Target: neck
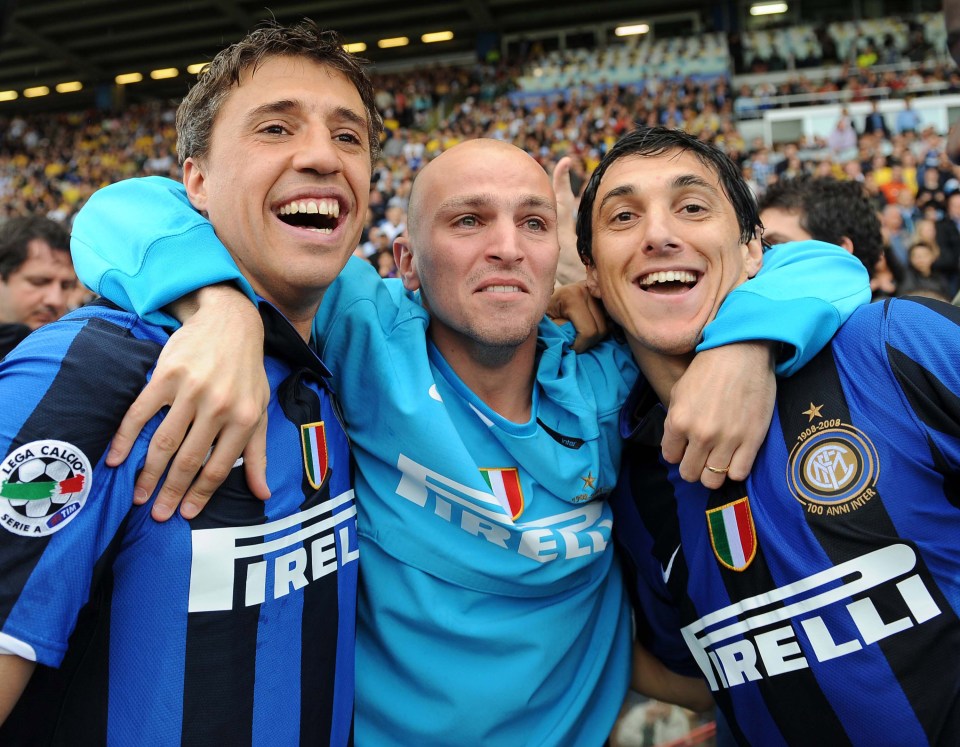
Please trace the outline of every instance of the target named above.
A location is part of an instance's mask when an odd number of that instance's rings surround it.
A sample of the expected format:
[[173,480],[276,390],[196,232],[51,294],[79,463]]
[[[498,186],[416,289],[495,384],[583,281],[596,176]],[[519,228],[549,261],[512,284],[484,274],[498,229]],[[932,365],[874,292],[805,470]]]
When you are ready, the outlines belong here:
[[669,355],[653,351],[647,348],[642,347],[633,340],[628,340],[629,345],[643,375],[665,408],[669,409],[671,389],[686,371],[694,357],[694,352],[678,355]]
[[494,347],[481,345],[471,341],[438,339],[432,334],[432,340],[448,364],[470,390],[495,412],[511,422],[524,423],[529,421],[532,411],[532,396],[536,362],[536,331],[526,341],[517,346]]

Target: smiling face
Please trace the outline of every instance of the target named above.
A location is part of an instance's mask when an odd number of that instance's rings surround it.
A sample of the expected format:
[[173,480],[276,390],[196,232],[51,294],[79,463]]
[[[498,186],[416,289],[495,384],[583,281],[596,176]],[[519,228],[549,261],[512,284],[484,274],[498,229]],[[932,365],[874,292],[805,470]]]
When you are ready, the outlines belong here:
[[690,152],[674,149],[657,156],[625,155],[609,166],[599,184],[593,206],[593,261],[587,270],[589,287],[603,302],[611,317],[621,325],[639,362],[654,356],[689,356],[701,338],[703,330],[730,291],[760,269],[762,248],[758,237],[743,244],[736,212],[721,186],[718,174]]
[[430,336],[451,363],[450,357],[467,350],[470,354],[487,349],[511,349],[526,343],[535,345],[536,331],[552,292],[559,251],[555,200],[548,175],[530,156],[514,146],[491,140],[473,140],[450,149],[429,164],[415,181],[409,212],[410,239],[398,239],[396,254],[406,288],[420,291],[431,316]]
[[255,70],[246,69],[215,118],[209,152],[201,158],[188,158],[184,164],[184,181],[193,206],[206,211],[217,233],[257,292],[273,303],[299,327],[308,326],[327,286],[331,283],[357,245],[366,211],[370,179],[369,129],[363,103],[354,85],[342,73],[306,58],[277,56],[265,59]]

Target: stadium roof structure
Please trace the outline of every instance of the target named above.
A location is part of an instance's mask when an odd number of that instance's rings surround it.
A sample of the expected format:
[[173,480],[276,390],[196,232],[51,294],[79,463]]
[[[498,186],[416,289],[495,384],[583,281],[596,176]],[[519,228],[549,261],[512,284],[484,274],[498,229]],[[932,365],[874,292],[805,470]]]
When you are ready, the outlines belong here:
[[[394,0],[324,0],[312,2],[281,0],[0,0],[0,112],[41,108],[81,108],[111,95],[117,74],[141,74],[144,82],[129,86],[125,98],[183,96],[192,77],[186,74],[186,66],[208,61],[219,49],[237,40],[260,21],[272,17],[287,24],[309,15],[321,25],[339,30],[347,42],[367,44],[362,54],[382,69],[431,62],[445,63],[473,58],[486,47],[499,48],[501,38],[534,38],[552,30],[589,33],[599,28],[645,20],[645,16],[708,12],[712,4],[701,0],[426,0],[405,3]],[[453,39],[430,45],[420,40],[423,33],[453,31]],[[401,47],[378,48],[380,40],[407,36],[410,44]],[[52,95],[65,83],[82,84],[77,92]],[[178,70],[176,77],[165,78],[155,71]]]

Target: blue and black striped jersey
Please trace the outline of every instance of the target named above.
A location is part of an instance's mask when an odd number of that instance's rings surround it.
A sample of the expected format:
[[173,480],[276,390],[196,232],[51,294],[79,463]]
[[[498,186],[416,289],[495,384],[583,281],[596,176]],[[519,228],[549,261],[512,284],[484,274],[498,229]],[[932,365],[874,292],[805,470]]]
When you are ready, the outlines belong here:
[[956,308],[924,299],[899,299],[858,309],[822,353],[793,378],[780,381],[774,422],[746,483],[729,481],[717,492],[680,480],[676,467],[661,462],[658,446],[664,411],[647,392],[636,389],[621,415],[622,434],[630,439],[614,499],[615,527],[638,613],[638,635],[669,667],[683,674],[704,676],[740,743],[766,746],[783,744],[878,745],[955,744],[960,732],[960,356],[960,313]]
[[347,745],[352,739],[357,543],[351,457],[320,360],[276,310],[261,301],[266,332],[265,363],[272,393],[268,411],[267,476],[273,496],[264,503],[250,494],[239,462],[201,515],[189,522],[178,515],[162,525],[149,518],[150,505],[132,506],[132,489],[160,415],[147,424],[127,462],[114,470],[103,465],[106,448],[123,415],[149,377],[167,334],[133,315],[104,306],[87,307],[37,331],[0,365],[0,503],[0,647],[41,664],[0,734],[2,744],[277,744]]

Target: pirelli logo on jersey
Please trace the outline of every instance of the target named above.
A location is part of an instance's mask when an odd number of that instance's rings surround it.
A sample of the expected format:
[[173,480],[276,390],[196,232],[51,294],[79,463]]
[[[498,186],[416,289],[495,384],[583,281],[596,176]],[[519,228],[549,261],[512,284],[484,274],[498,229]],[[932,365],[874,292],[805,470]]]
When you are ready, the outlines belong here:
[[236,585],[241,583],[243,604],[248,607],[286,596],[358,559],[354,491],[350,490],[319,505],[291,516],[261,525],[192,530],[192,556],[188,612],[203,612],[233,609]]
[[[941,611],[920,576],[914,572],[917,561],[915,551],[906,544],[896,544],[869,553],[793,583],[715,611],[682,629],[684,639],[713,690],[730,689],[750,681],[772,678],[784,673],[810,667],[811,661],[822,662],[854,653],[938,616]],[[900,617],[883,619],[871,598],[871,593],[894,590],[903,602]]]
[[877,495],[876,486],[880,470],[878,453],[870,438],[860,430],[835,418],[824,417],[821,413],[823,405],[817,406],[812,403],[804,414],[810,417],[811,424],[800,433],[788,459],[787,468],[787,483],[794,497],[804,505],[807,512],[815,515],[836,516],[847,514],[864,506]]
[[516,504],[508,501],[493,492],[483,492],[457,482],[400,454],[397,466],[402,474],[396,494],[433,513],[442,520],[458,526],[465,532],[485,539],[494,545],[544,563],[560,559],[573,559],[604,551],[610,541],[612,524],[608,514],[604,514],[604,502],[596,501],[578,506],[564,513],[516,524],[513,517]]

